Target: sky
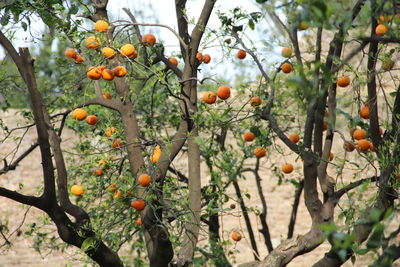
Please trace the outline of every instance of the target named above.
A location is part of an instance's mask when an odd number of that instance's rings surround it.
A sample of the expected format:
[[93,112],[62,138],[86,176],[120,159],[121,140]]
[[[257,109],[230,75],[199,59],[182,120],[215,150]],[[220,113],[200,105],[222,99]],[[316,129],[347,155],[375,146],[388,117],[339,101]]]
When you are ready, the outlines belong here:
[[[109,0],[108,6],[108,10],[113,20],[130,20],[122,8],[127,7],[134,13],[137,18],[138,22],[167,24],[177,31],[177,25],[175,13],[175,0],[146,0],[145,3],[141,0]],[[227,68],[225,64],[230,64],[226,60],[222,61],[221,51],[216,48],[212,48],[213,45],[217,46],[218,42],[210,45],[211,47],[201,52],[210,54],[212,58],[212,62],[207,66],[203,66],[204,74],[211,73],[216,76],[221,76],[227,79],[232,79],[240,73],[243,76],[249,75],[248,79],[254,79],[258,73],[253,71],[246,72],[249,68],[244,68],[248,59],[238,63],[234,58],[234,51],[230,60],[234,67]],[[164,43],[165,50],[165,54],[174,56],[180,54],[180,50],[178,41],[166,28],[141,27],[142,33],[156,33],[157,38]],[[253,0],[218,0],[214,9],[223,12],[227,12],[235,7],[239,7],[248,12],[260,11],[258,4]],[[189,19],[194,18],[196,22],[205,1],[203,0],[188,0],[187,5],[188,15]],[[29,33],[17,34],[17,39],[13,42],[16,47],[21,46],[27,46],[29,47],[37,45],[31,42]],[[220,23],[217,14],[213,12],[209,21],[208,26],[213,29],[219,29]],[[37,36],[45,28],[39,19],[33,23],[33,34]],[[248,31],[248,37],[253,40],[258,40],[260,33],[256,28],[256,32]],[[270,59],[276,59],[279,50],[267,51],[272,55],[269,55]],[[266,47],[260,42],[254,45],[262,50]],[[0,48],[0,57],[4,56],[4,51]]]

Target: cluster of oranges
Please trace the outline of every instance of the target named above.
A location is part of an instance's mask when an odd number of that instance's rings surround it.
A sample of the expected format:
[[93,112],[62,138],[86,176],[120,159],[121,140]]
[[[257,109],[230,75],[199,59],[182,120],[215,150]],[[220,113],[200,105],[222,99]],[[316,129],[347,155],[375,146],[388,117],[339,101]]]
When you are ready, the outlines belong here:
[[72,113],[72,118],[78,120],[84,120],[86,117],[86,122],[91,125],[96,125],[98,121],[98,119],[95,115],[91,115],[87,116],[87,112],[85,110],[81,108],[76,108]]
[[375,33],[378,35],[384,35],[390,31],[389,24],[391,23],[392,19],[393,18],[394,18],[394,22],[397,24],[400,24],[400,14],[396,14],[394,17],[392,17],[388,15],[381,15],[377,20],[378,25],[377,26],[375,29]]

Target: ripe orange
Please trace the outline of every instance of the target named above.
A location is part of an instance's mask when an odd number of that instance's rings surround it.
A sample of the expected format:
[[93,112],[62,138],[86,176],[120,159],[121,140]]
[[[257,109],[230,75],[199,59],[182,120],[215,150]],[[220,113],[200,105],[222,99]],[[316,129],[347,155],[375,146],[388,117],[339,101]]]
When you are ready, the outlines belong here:
[[364,139],[360,139],[357,145],[357,147],[360,151],[364,152],[368,150],[369,148],[370,150],[370,142],[368,140]]
[[203,58],[203,56],[201,52],[197,52],[196,55],[197,60],[201,62],[202,62]]
[[386,15],[382,15],[377,19],[377,23],[379,24],[386,23],[390,23],[391,21],[391,16]]
[[102,95],[103,98],[108,99],[112,99],[112,95],[108,92],[104,92]]
[[110,59],[114,58],[116,54],[116,51],[112,48],[108,47],[104,47],[102,50],[102,53],[105,58]]
[[124,197],[120,191],[118,190],[113,196],[114,199],[119,198],[123,198]]
[[238,232],[236,232],[236,231],[232,233],[231,236],[232,240],[236,241],[237,242],[241,240],[242,239],[242,235]]
[[138,211],[143,211],[146,206],[146,204],[144,200],[142,199],[136,199],[132,201],[130,205],[132,205],[130,206]]
[[206,92],[205,92],[203,96],[203,101],[208,104],[212,104],[215,103],[215,102],[217,98],[215,94],[216,93],[214,93],[210,91]]
[[365,131],[362,129],[356,129],[353,133],[353,138],[357,140],[361,140],[366,138],[366,131]]
[[253,152],[256,157],[259,158],[264,157],[266,154],[266,149],[262,147],[256,147]]
[[211,59],[210,55],[209,54],[205,54],[202,59],[202,61],[206,64],[210,63]]
[[299,30],[302,31],[308,29],[309,26],[308,23],[309,22],[301,21],[298,27]]
[[350,80],[349,76],[342,76],[341,78],[337,79],[337,85],[340,87],[346,87],[350,84]]
[[346,141],[343,145],[343,147],[346,151],[350,152],[354,151],[355,147],[354,146],[351,142]]
[[95,172],[97,176],[101,176],[103,173],[103,169],[99,168],[98,170],[97,168]]
[[121,55],[124,56],[130,57],[130,56],[136,52],[135,47],[131,44],[127,44],[123,45],[120,49]]
[[151,179],[150,175],[146,174],[141,174],[138,178],[138,184],[142,186],[142,187],[146,187],[150,185],[151,181]]
[[81,63],[85,61],[84,60],[80,55],[77,55],[75,59],[76,64],[77,63]]
[[365,107],[361,108],[359,112],[360,116],[361,117],[365,119],[369,119],[369,107],[367,106],[363,106]]
[[109,26],[108,22],[107,22],[103,20],[98,20],[94,25],[94,29],[97,31],[107,31]]
[[239,50],[237,53],[237,58],[242,59],[246,58],[247,54],[246,51],[242,50]]
[[133,54],[130,56],[128,57],[131,59],[136,59],[138,56],[138,52],[135,50]]
[[99,42],[95,36],[91,36],[87,38],[85,42],[87,47],[87,48],[92,49],[98,49],[99,46]]
[[177,59],[173,57],[171,57],[167,60],[169,60],[169,63],[170,61],[173,65],[178,66],[178,64],[179,64]]
[[369,149],[373,152],[375,152],[375,148],[372,142],[370,142],[369,145],[370,145]]
[[286,62],[282,64],[281,67],[282,72],[286,73],[290,73],[292,70],[292,65],[289,63]]
[[105,134],[107,137],[111,137],[113,133],[114,133],[118,130],[114,127],[110,127],[112,128],[108,128],[105,133]]
[[383,35],[387,33],[388,31],[389,33],[389,27],[388,27],[385,25],[381,24],[377,26],[375,30],[375,33],[378,35]]
[[255,137],[254,133],[253,133],[249,131],[250,132],[246,132],[244,135],[244,139],[246,142],[250,142],[254,140],[255,138]]
[[73,185],[70,190],[71,193],[76,196],[81,196],[84,192],[84,190],[82,186],[78,185]]
[[156,163],[157,163],[160,158],[162,151],[161,152],[161,148],[158,144],[154,149],[153,153],[150,157],[150,161],[155,164]]
[[139,217],[138,219],[137,217],[136,224],[136,225],[140,226],[144,223],[142,223],[142,219]]
[[221,99],[225,100],[229,98],[231,93],[230,87],[226,86],[222,86],[218,88],[217,93],[218,97]]
[[285,48],[287,47],[283,48],[282,47],[281,54],[282,56],[286,58],[290,58],[292,55],[292,49],[290,48]]
[[64,55],[69,58],[76,59],[78,55],[76,51],[75,50],[71,48],[67,48],[65,51]]
[[256,107],[260,105],[261,105],[262,101],[260,97],[256,96],[255,96],[251,98],[250,101],[249,100],[251,106]]
[[292,164],[284,164],[281,168],[282,172],[286,174],[291,174],[289,173],[293,172],[294,168]]
[[87,114],[85,110],[80,108],[75,109],[72,113],[72,118],[78,120],[84,120],[86,118]]
[[295,143],[298,143],[300,139],[298,134],[294,133],[292,133],[291,135],[290,133],[289,140],[290,140]]
[[[102,72],[102,78],[105,80],[110,81],[114,79],[114,74],[113,70],[108,69],[104,69]],[[103,95],[104,97],[104,94]]]
[[332,161],[334,159],[334,155],[331,151],[329,155],[329,160]]
[[114,148],[118,148],[123,146],[123,143],[121,139],[118,138],[114,140],[112,144],[113,149]]
[[97,117],[94,115],[89,115],[88,117],[87,115],[86,122],[91,125],[96,125],[98,121]]
[[102,75],[102,71],[97,67],[91,67],[87,73],[87,77],[92,80],[98,80],[100,79]]
[[113,69],[114,75],[114,76],[119,77],[124,77],[126,75],[127,71],[125,67],[123,66],[118,66]]
[[156,42],[156,37],[152,34],[146,34],[142,36],[142,44],[145,46],[153,46]]

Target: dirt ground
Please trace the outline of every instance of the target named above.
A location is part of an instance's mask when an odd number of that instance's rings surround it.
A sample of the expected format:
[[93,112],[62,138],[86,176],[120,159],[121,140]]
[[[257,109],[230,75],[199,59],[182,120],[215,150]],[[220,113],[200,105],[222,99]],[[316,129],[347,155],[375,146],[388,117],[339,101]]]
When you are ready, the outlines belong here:
[[[268,205],[268,219],[273,245],[277,246],[286,236],[289,219],[294,196],[293,185],[288,183],[278,186],[278,180],[276,176],[268,171],[266,167],[275,162],[283,161],[272,152],[261,161],[262,186],[265,192]],[[34,240],[23,235],[11,237],[12,245],[9,250],[1,250],[0,259],[0,267],[16,266],[45,267],[84,266],[79,260],[80,255],[78,249],[71,247],[63,252],[52,252],[46,255],[41,255],[32,248]],[[37,149],[21,162],[17,169],[1,176],[0,186],[19,191],[19,184],[23,183],[24,187],[21,191],[25,193],[36,194],[42,182],[42,178],[39,149]],[[233,215],[226,215],[221,218],[222,237],[228,239],[232,230],[240,230],[244,235],[244,239],[236,244],[231,246],[230,251],[234,252],[228,257],[237,264],[248,262],[253,259],[244,221],[237,207]],[[7,221],[11,232],[17,228],[23,220],[26,209],[24,206],[2,197],[0,203],[0,222],[4,225]],[[310,266],[315,262],[330,248],[326,242],[315,250],[305,255],[297,257],[287,266],[292,267]],[[252,198],[246,201],[247,206],[258,207],[260,203],[254,177],[250,174],[246,180],[240,180],[241,190],[251,193]],[[302,199],[299,208],[295,234],[305,234],[310,227],[311,221]],[[256,230],[261,227],[257,217],[252,214],[251,218],[258,244],[258,249],[263,259],[267,254],[267,250],[264,244],[262,235]],[[23,233],[28,229],[28,225],[38,219],[43,217],[43,213],[33,208],[26,214],[25,224],[20,229]],[[15,111],[11,111],[7,113],[0,113],[0,117],[7,126],[12,127],[17,126]],[[25,149],[34,142],[36,134],[34,128],[27,132],[25,137],[21,144],[20,151]],[[70,147],[73,134],[67,130],[63,135],[63,149]],[[0,159],[12,150],[12,143],[6,143],[0,146]],[[295,172],[291,175],[298,180],[301,176],[301,161],[296,161],[295,166]],[[356,266],[367,266],[371,259],[370,257],[357,258]],[[343,153],[341,149],[342,141],[337,138],[334,152],[336,156]],[[185,162],[181,160],[175,163],[175,167],[184,171]],[[296,158],[288,153],[284,160],[294,162]],[[205,242],[208,234],[201,232],[201,242]],[[207,173],[203,173],[203,180],[207,180]],[[329,172],[334,173],[334,167],[329,167]],[[4,243],[4,238],[0,237],[0,245]],[[349,261],[344,266],[353,266]],[[233,189],[229,194],[234,197]],[[55,231],[51,226],[48,231]],[[22,134],[23,130],[17,133]]]

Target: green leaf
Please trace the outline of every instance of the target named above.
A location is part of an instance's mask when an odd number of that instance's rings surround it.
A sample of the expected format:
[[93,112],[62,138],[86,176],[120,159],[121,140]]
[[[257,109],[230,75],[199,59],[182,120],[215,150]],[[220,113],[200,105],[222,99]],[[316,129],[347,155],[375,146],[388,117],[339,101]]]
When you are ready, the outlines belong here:
[[379,224],[376,225],[374,230],[366,244],[367,248],[378,248],[381,246],[383,235],[384,229],[384,225],[379,223]]
[[253,20],[251,18],[248,22],[248,24],[251,30],[254,30],[255,29],[255,25]]
[[85,252],[95,247],[97,242],[96,238],[92,237],[87,237],[89,238],[86,238],[83,242],[81,246],[81,250],[83,250]]
[[25,30],[23,31],[27,31],[27,27],[28,27],[27,23],[23,22],[21,22],[22,28]]
[[78,13],[79,9],[78,6],[74,5],[72,5],[69,11],[69,15],[70,14],[74,15]]

